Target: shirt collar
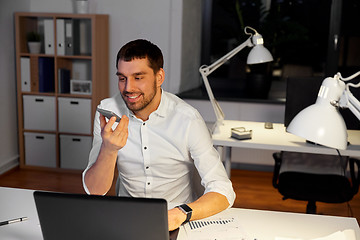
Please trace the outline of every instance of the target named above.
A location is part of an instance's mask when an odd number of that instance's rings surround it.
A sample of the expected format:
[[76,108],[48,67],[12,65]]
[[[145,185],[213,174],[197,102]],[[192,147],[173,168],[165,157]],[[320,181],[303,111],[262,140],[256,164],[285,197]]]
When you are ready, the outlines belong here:
[[158,110],[156,110],[152,113],[149,115],[156,114],[158,116],[162,117],[166,117],[167,109],[167,103],[168,101],[166,93],[162,88],[161,91],[161,98],[160,103],[157,109]]

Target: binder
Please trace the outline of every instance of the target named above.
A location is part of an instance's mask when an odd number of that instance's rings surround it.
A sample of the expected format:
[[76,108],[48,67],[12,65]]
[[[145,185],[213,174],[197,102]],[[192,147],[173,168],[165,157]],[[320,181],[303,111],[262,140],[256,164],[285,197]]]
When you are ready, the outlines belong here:
[[21,75],[21,91],[24,92],[29,92],[31,91],[30,68],[30,58],[26,57],[21,57],[20,61]]
[[73,20],[71,19],[65,19],[65,54],[68,55],[74,55],[74,50],[73,33]]
[[44,38],[45,50],[45,54],[54,54],[54,23],[52,19],[45,19],[44,22]]
[[54,92],[54,59],[52,58],[44,57],[40,57],[38,61],[39,65],[38,67],[39,71],[39,92]]
[[70,93],[70,70],[62,68],[59,68],[58,71],[58,81],[59,93]]
[[65,20],[63,19],[56,19],[56,23],[57,37],[57,55],[65,55]]
[[80,20],[78,19],[73,19],[72,25],[73,33],[72,37],[73,41],[73,53],[74,55],[78,55],[82,54],[80,52]]

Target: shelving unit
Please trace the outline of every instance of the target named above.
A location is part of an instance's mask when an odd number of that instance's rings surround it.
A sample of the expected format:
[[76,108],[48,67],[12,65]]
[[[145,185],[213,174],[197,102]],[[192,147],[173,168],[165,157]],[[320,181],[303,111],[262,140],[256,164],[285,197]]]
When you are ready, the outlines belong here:
[[[109,79],[108,69],[109,49],[109,29],[108,25],[109,19],[108,15],[98,14],[29,13],[17,12],[15,18],[17,91],[20,167],[60,171],[73,169],[78,170],[83,169],[87,163],[87,157],[91,148],[93,123],[96,107],[102,99],[108,97]],[[41,53],[30,53],[27,44],[26,34],[33,31],[39,33],[41,37]]]

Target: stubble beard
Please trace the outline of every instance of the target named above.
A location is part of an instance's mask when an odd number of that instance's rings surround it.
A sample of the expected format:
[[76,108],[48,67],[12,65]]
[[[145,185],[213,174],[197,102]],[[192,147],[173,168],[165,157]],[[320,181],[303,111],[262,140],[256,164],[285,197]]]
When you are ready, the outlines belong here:
[[133,92],[123,92],[121,95],[123,99],[129,110],[133,111],[135,113],[140,111],[146,108],[153,100],[157,92],[157,90],[155,82],[154,81],[153,90],[147,97],[143,92],[140,92],[140,94],[142,98],[142,100],[138,102],[132,103],[128,101],[127,102],[126,94],[130,94]]

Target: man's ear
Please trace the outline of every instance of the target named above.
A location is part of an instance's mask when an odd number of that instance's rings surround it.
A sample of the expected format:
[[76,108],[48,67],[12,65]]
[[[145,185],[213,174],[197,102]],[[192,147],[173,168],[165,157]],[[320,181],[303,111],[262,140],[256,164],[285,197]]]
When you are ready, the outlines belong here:
[[156,74],[156,78],[157,86],[160,87],[163,83],[165,79],[165,72],[163,68],[160,68],[158,72]]

